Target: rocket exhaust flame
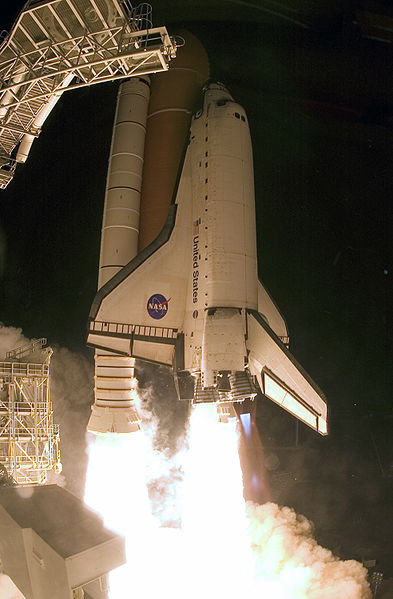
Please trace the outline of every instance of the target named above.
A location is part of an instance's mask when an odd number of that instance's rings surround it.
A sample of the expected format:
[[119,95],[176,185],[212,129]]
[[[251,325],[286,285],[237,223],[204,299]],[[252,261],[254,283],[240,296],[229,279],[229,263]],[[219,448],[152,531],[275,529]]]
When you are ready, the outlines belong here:
[[104,519],[105,525],[126,537],[126,547],[128,563],[111,574],[111,599],[116,599],[122,597],[129,580],[133,581],[134,588],[143,587],[143,580],[138,579],[140,568],[134,566],[147,549],[153,535],[154,523],[151,515],[145,479],[147,448],[146,439],[142,432],[125,435],[114,435],[92,436],[89,448],[89,462],[86,482],[85,503],[100,512]]
[[[281,508],[271,502],[260,507],[243,501],[242,475],[237,452],[237,431],[234,423],[222,424],[218,423],[214,404],[201,404],[193,409],[190,419],[188,448],[183,457],[184,478],[181,487],[182,511],[182,530],[163,528],[159,518],[152,517],[147,488],[147,474],[154,456],[150,440],[140,432],[121,437],[98,437],[90,446],[90,456],[85,498],[87,503],[102,513],[107,524],[126,536],[128,564],[110,575],[110,599],[122,599],[134,596],[171,599],[224,596],[230,599],[245,596],[249,599],[337,599],[371,599],[364,566],[354,561],[340,561],[328,550],[318,546],[312,535],[312,524],[289,508]],[[155,477],[159,462],[166,468],[165,461],[155,460]]]
[[[193,588],[198,588],[198,594],[205,594],[208,587],[211,597],[222,596],[229,597],[250,596],[245,591],[252,577],[252,554],[247,532],[247,520],[243,496],[242,475],[237,452],[236,419],[222,425],[217,420],[215,404],[203,404],[194,407],[190,418],[189,447],[184,464],[185,479],[184,477],[182,528],[188,550],[190,550],[194,563],[198,564],[199,576]],[[232,571],[234,560],[236,561],[236,572]]]

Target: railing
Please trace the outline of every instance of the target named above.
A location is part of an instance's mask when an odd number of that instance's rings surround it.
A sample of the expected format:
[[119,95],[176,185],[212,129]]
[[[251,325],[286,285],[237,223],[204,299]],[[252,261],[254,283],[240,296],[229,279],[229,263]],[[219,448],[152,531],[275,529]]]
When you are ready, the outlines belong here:
[[1,463],[5,465],[8,471],[11,465],[15,468],[22,468],[25,466],[31,467],[33,463],[37,465],[41,468],[48,468],[53,460],[51,455],[47,455],[43,456],[16,456],[12,457],[8,456],[1,456],[0,459]]
[[0,378],[9,377],[45,377],[49,375],[49,365],[45,364],[40,364],[17,362],[0,362]]
[[47,480],[47,469],[39,470],[34,469],[32,470],[27,470],[25,474],[21,474],[18,470],[16,473],[12,472],[12,477],[16,480],[17,484],[25,486],[29,486],[41,485],[45,484]]
[[[59,436],[59,426],[53,423],[53,408],[50,400],[49,385],[51,348],[43,348],[48,340],[42,338],[19,347],[7,353],[7,360],[0,362],[0,380],[5,391],[0,401],[0,464],[4,465],[12,478],[19,484],[45,484],[48,470],[60,471]],[[37,362],[26,361],[33,359]]]
[[39,339],[34,339],[31,343],[20,346],[6,353],[6,359],[20,359],[22,356],[30,354],[38,349],[42,349],[47,343],[47,338],[41,338]]
[[21,413],[27,413],[31,414],[40,413],[48,413],[52,414],[52,407],[49,401],[47,402],[37,402],[37,403],[33,401],[29,402],[18,402],[0,401],[0,415],[5,414],[10,412]]
[[0,433],[0,443],[2,439],[8,439],[11,433],[13,438],[17,439],[34,440],[41,441],[46,440],[50,437],[59,436],[59,425],[51,425],[47,427],[26,427],[19,426],[13,427],[7,431]]
[[119,336],[129,337],[136,336],[141,336],[161,338],[172,339],[176,339],[178,335],[178,329],[173,328],[131,324],[96,321],[91,321],[90,326],[89,333],[95,334]]

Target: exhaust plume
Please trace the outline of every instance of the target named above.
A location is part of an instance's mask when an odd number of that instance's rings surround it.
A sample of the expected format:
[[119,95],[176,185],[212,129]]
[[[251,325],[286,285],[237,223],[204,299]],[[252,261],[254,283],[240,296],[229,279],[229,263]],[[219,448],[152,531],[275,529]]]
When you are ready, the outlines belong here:
[[[108,524],[117,516],[117,530],[128,537],[128,565],[110,575],[110,599],[122,599],[132,583],[134,592],[149,599],[158,596],[165,599],[199,598],[214,599],[218,596],[234,599],[242,596],[255,599],[371,599],[366,568],[354,561],[340,561],[327,549],[320,547],[312,536],[313,526],[307,519],[288,508],[269,503],[261,506],[243,501],[242,477],[237,450],[238,438],[235,422],[224,425],[217,422],[214,404],[199,405],[191,412],[187,438],[178,454],[156,451],[157,418],[147,408],[147,403],[144,410],[148,432],[138,440],[134,438],[135,448],[109,440],[96,440],[90,448],[91,454],[87,487],[89,504],[102,512]],[[95,464],[99,466],[94,475]]]
[[280,507],[272,502],[262,505],[248,504],[246,510],[249,523],[249,538],[255,558],[254,567],[254,578],[257,589],[271,587],[271,596],[275,599],[338,599],[371,599],[371,594],[367,580],[367,570],[360,563],[353,560],[341,561],[329,550],[321,547],[313,537],[313,527],[312,523],[289,507]]

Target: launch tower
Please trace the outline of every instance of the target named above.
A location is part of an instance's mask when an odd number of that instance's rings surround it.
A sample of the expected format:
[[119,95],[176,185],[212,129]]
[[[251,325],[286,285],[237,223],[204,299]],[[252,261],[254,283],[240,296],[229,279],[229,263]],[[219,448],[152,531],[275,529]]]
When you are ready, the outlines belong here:
[[165,27],[152,28],[150,4],[143,3],[135,7],[127,0],[29,0],[22,9],[10,33],[0,36],[0,188],[4,189],[12,179],[17,163],[25,163],[34,139],[39,135],[42,125],[64,91],[98,83],[139,76],[167,70],[170,60],[176,56],[176,44],[169,36]]
[[7,473],[16,483],[26,485],[45,484],[47,480],[47,472],[51,470],[59,472],[61,468],[59,446],[59,427],[54,423],[49,383],[51,348],[45,347],[46,339],[42,338],[27,345],[8,352],[4,360],[0,362],[0,466],[6,469]]

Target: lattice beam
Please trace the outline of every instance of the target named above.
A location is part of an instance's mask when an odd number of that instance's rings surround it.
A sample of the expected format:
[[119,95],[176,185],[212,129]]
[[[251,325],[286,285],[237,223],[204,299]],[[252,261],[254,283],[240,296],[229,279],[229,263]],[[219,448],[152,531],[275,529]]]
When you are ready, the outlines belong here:
[[[13,356],[8,361],[0,362],[0,383],[2,390],[2,398],[0,402],[0,461],[15,481],[22,484],[42,484],[46,482],[47,470],[58,470],[60,466],[59,441],[59,427],[53,423],[53,412],[49,389],[49,364],[52,351],[48,348],[42,349],[42,340],[25,347],[19,348],[7,355]],[[39,358],[43,362],[23,362],[18,360],[33,357]]]
[[149,21],[134,13],[127,2],[120,3],[116,0],[49,0],[35,5],[30,2],[21,12],[10,34],[0,46],[0,188],[5,188],[12,178],[16,163],[25,161],[33,141],[39,134],[43,123],[63,92],[88,85],[167,70],[171,59],[176,56],[176,44],[169,36],[165,27],[140,29]]

